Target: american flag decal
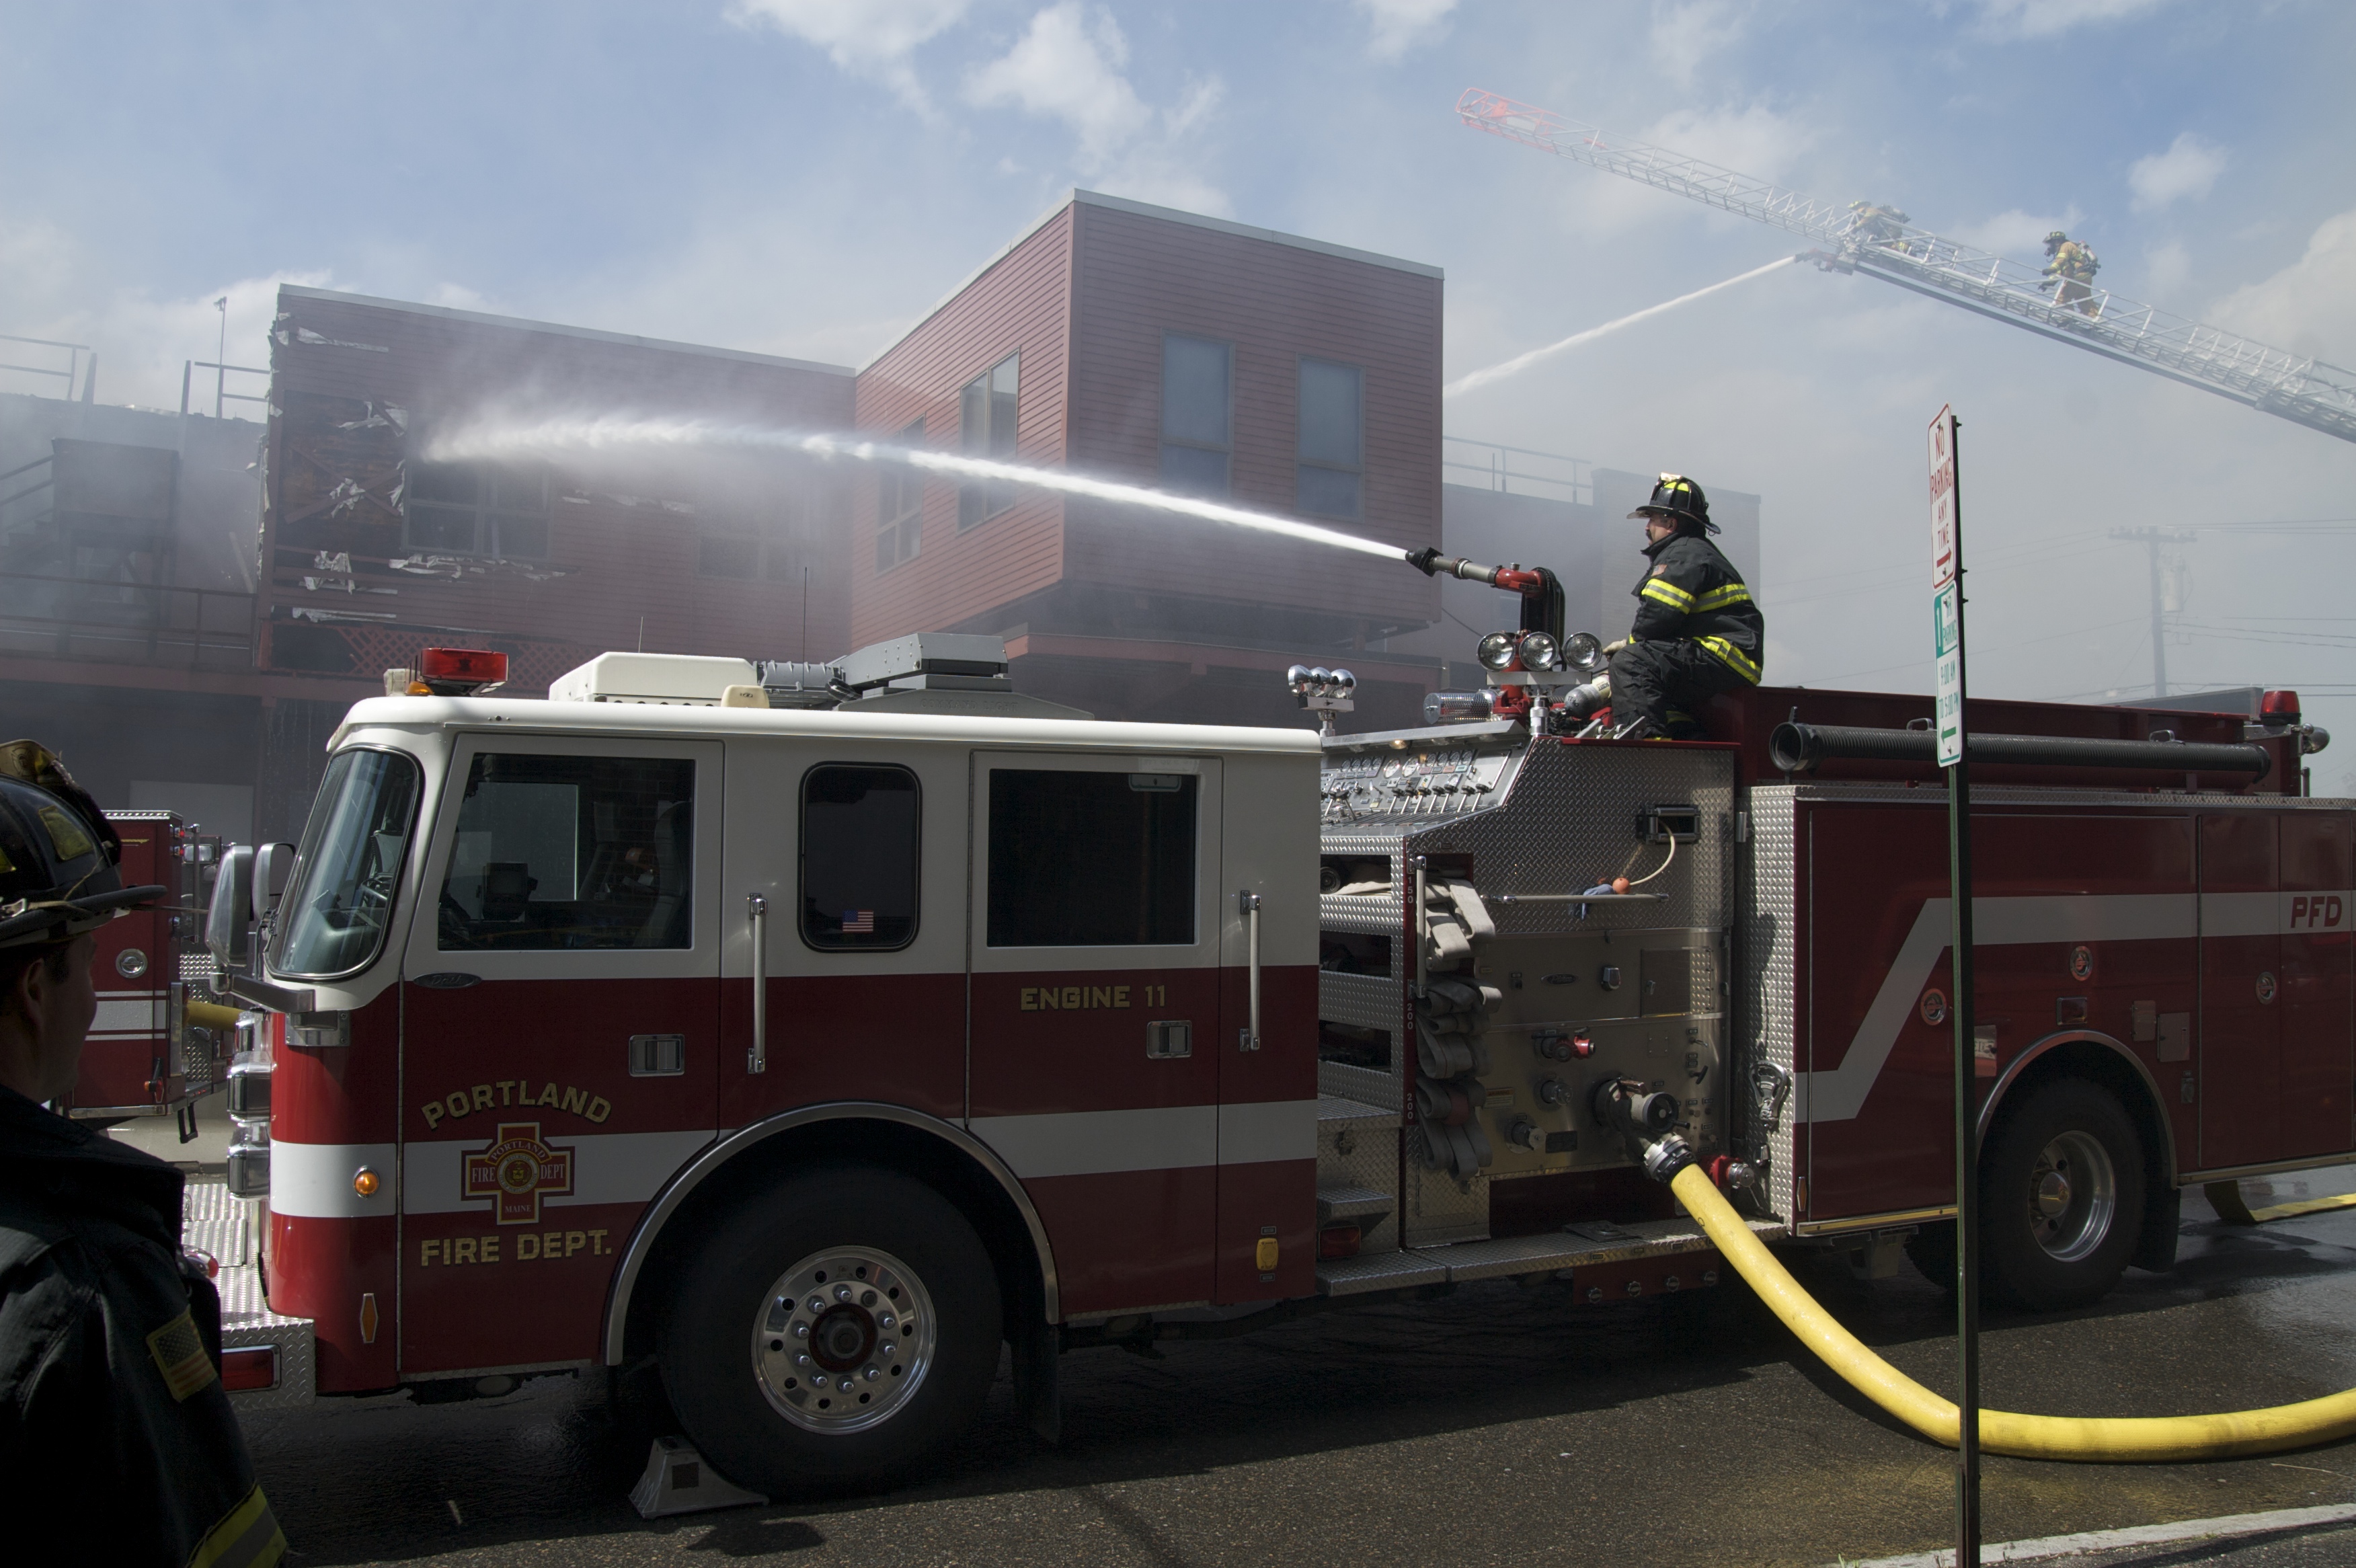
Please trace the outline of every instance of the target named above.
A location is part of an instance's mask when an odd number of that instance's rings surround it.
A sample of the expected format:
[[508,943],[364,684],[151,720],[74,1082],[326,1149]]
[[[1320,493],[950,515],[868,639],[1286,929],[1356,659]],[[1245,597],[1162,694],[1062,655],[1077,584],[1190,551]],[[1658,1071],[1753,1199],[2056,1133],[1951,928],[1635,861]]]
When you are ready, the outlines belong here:
[[875,929],[873,910],[870,909],[843,911],[841,922],[842,934],[873,934]]

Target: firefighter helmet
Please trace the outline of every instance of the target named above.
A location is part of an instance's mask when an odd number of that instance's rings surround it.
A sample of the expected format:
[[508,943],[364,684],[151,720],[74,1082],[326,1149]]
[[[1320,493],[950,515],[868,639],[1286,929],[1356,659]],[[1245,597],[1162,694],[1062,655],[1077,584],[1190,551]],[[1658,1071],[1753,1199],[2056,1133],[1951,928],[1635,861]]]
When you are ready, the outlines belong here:
[[122,843],[102,810],[44,746],[27,739],[0,744],[0,949],[67,939],[94,929],[131,906],[152,903],[167,892],[161,885],[124,887],[118,868]]
[[1633,520],[1655,514],[1671,517],[1682,523],[1696,525],[1712,534],[1720,532],[1709,519],[1707,499],[1699,486],[1683,476],[1663,473],[1647,500],[1627,515]]
[[2055,230],[2047,235],[2043,242],[2046,249],[2050,252],[2067,242],[2069,238],[2064,231]]

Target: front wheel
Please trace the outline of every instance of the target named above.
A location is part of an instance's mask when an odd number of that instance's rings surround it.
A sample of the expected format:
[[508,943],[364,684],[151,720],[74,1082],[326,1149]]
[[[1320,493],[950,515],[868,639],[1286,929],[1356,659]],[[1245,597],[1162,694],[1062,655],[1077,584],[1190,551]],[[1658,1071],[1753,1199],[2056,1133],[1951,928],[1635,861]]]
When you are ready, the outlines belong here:
[[880,1483],[914,1466],[973,1423],[995,1376],[1001,1329],[998,1280],[987,1250],[961,1213],[932,1187],[899,1173],[869,1166],[828,1166],[791,1176],[749,1198],[721,1220],[680,1276],[658,1346],[665,1386],[689,1435],[712,1465],[736,1484],[773,1495]]
[[2094,1302],[2114,1288],[2135,1251],[2146,1200],[2141,1139],[2115,1097],[2092,1083],[2064,1079],[2041,1087],[2006,1119],[1984,1153],[1981,1186],[1983,1254],[1993,1293],[2009,1305],[2043,1312]]

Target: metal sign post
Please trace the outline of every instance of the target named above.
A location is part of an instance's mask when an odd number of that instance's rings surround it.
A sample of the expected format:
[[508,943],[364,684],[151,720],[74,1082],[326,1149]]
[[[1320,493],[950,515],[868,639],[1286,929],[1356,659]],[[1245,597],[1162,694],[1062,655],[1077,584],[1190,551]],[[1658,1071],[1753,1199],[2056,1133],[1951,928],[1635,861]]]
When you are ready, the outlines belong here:
[[1979,1266],[1976,1219],[1976,1050],[1970,820],[1965,723],[1965,674],[1956,418],[1944,406],[1929,426],[1937,758],[1947,778],[1950,822],[1951,936],[1953,1002],[1958,1406],[1955,1568],[1978,1568],[1980,1532],[1978,1321]]

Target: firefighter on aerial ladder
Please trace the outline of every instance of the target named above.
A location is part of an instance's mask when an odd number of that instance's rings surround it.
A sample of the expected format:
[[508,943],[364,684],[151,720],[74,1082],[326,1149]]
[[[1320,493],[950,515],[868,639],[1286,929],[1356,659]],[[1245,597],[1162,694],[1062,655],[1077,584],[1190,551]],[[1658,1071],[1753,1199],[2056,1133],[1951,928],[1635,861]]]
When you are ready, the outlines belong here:
[[1740,575],[1707,536],[1720,532],[1709,520],[1706,497],[1698,485],[1680,475],[1663,474],[1647,501],[1628,515],[1645,523],[1647,569],[1633,592],[1639,604],[1629,638],[1608,646],[1609,680],[1579,689],[1574,701],[1588,711],[1609,700],[1615,735],[1623,738],[1700,738],[1694,713],[1711,695],[1759,682],[1763,657],[1763,618]]
[[2093,301],[2091,284],[2100,266],[2099,261],[2088,246],[2070,239],[2064,231],[2058,230],[2050,232],[2043,242],[2048,261],[2043,270],[2049,281],[2042,286],[2055,290],[2055,304],[2093,318],[2099,315],[2099,306]]

